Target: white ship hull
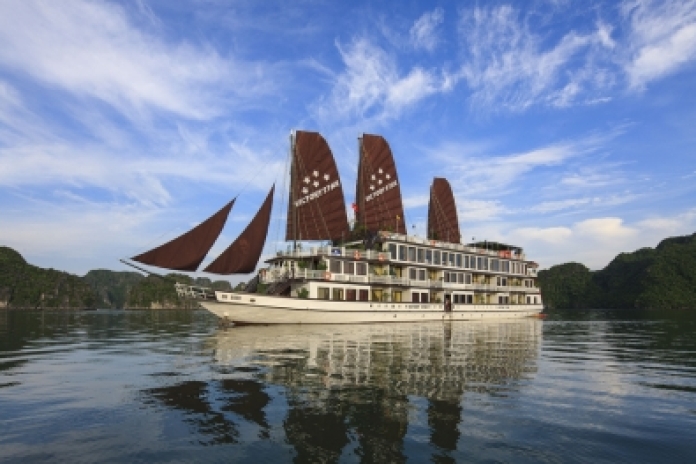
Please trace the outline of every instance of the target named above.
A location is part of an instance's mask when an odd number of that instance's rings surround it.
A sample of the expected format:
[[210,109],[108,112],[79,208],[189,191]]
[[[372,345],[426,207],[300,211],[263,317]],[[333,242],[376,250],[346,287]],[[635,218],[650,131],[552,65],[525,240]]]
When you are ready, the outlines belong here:
[[224,320],[238,324],[337,324],[438,321],[443,320],[483,320],[521,318],[537,316],[543,309],[543,305],[452,305],[452,312],[444,312],[444,305],[439,303],[398,303],[318,300],[222,292],[216,292],[216,301],[204,300],[199,303],[207,310]]

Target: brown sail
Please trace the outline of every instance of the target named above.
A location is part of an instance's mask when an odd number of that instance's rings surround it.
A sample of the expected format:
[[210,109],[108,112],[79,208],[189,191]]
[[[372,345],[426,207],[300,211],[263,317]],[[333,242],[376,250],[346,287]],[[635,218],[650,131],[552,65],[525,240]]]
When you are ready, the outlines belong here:
[[343,191],[333,155],[326,141],[318,132],[297,131],[291,138],[292,154],[292,164],[286,235],[286,240],[339,240],[348,236],[348,225]]
[[136,256],[130,259],[141,263],[167,269],[185,271],[195,271],[198,267],[214,243],[224,226],[235,200],[232,200],[215,214],[188,232],[156,248]]
[[435,177],[431,187],[428,214],[428,238],[432,240],[439,240],[454,243],[460,243],[461,238],[456,206],[452,190],[449,183],[446,179]]
[[267,196],[264,202],[253,219],[246,228],[232,244],[217,258],[202,271],[217,274],[246,274],[254,271],[256,267],[265,243],[269,225],[275,185],[273,186]]
[[385,230],[394,231],[402,234],[406,233],[401,193],[394,159],[390,148],[386,140],[382,137],[377,135],[364,134],[360,140],[360,152],[356,192],[356,222],[358,226],[363,226],[369,231]]

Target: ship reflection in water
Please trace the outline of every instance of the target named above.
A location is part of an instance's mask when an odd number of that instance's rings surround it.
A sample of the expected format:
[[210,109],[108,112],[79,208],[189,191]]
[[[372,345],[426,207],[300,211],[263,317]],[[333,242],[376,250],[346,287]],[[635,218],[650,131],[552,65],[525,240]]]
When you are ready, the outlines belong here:
[[194,428],[200,443],[215,444],[268,440],[282,443],[297,462],[333,462],[351,455],[362,460],[384,462],[401,462],[419,452],[407,449],[409,443],[428,443],[428,458],[448,461],[460,444],[467,412],[488,399],[517,396],[536,372],[542,332],[539,320],[516,320],[501,322],[362,325],[352,326],[261,326],[237,327],[219,331],[205,342],[214,355],[214,380],[192,381],[146,391],[147,401],[162,404],[185,413],[187,423]]

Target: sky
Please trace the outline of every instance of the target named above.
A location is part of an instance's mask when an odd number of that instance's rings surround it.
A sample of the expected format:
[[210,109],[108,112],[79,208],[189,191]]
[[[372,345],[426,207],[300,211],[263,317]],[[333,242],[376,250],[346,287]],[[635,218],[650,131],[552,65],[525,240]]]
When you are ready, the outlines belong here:
[[572,260],[600,270],[619,253],[657,245],[662,238],[696,232],[696,0],[608,1],[533,0],[516,2],[478,1],[300,1],[206,0],[60,1],[7,0],[0,3],[0,244],[17,249],[30,263],[82,275],[91,269],[129,270],[119,262],[180,235],[237,196],[229,221],[204,263],[211,261],[245,228],[273,183],[277,185],[273,217],[263,256],[287,249],[284,237],[289,141],[291,130],[320,131],[335,155],[348,206],[355,200],[358,137],[363,133],[383,135],[395,155],[409,231],[425,236],[429,187],[434,176],[448,178],[455,194],[463,240],[499,241],[520,246],[542,269]]

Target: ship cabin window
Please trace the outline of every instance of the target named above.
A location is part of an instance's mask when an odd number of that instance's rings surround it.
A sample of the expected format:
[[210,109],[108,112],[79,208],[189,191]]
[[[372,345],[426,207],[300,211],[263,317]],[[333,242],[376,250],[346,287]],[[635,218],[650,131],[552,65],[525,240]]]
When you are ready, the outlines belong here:
[[344,265],[344,273],[347,274],[351,274],[349,275],[355,274],[355,263],[353,262],[345,262]]
[[368,301],[368,299],[369,293],[367,289],[360,289],[359,292],[359,301]]
[[448,257],[448,261],[450,266],[453,267],[455,266],[455,254],[453,253],[449,253]]
[[464,274],[462,273],[458,273],[458,283],[463,284],[464,282]]
[[501,268],[502,272],[509,273],[510,269],[510,262],[508,261],[502,261],[501,264],[502,264]]
[[330,264],[329,269],[330,267],[330,272],[336,274],[341,274],[342,270],[341,261],[333,259],[331,261],[330,259]]
[[393,294],[393,302],[397,303],[401,303],[402,301],[402,291],[394,291]]
[[340,301],[344,299],[344,289],[340,288],[333,288],[332,291],[332,300],[336,300]]
[[425,281],[426,279],[426,273],[424,269],[422,269],[418,270],[418,272],[419,277],[418,280]]
[[383,297],[384,295],[382,290],[380,289],[373,289],[372,292],[372,301],[383,301]]
[[469,267],[470,269],[471,264],[470,260],[470,256],[466,255],[464,259],[464,267],[468,269]]
[[406,261],[406,252],[407,248],[405,246],[401,245],[400,247],[399,245],[399,255],[398,259],[402,261]]
[[440,251],[434,251],[434,264],[439,265],[441,262],[441,255]]
[[415,262],[416,262],[416,248],[414,247],[408,247],[408,261]]
[[367,267],[366,263],[355,263],[356,265],[356,275],[367,275]]
[[425,262],[428,264],[432,264],[432,250],[428,250],[430,249],[426,250],[425,251]]
[[388,248],[390,255],[390,259],[395,260],[393,259],[397,259],[397,248],[396,244],[390,244],[389,243]]
[[416,280],[417,278],[417,270],[414,268],[410,268],[409,271],[409,278],[412,280]]
[[466,295],[466,304],[472,304],[473,302],[473,295],[469,294],[470,295]]
[[448,252],[444,251],[442,253],[442,264],[443,266],[447,266],[447,253]]
[[429,294],[427,293],[421,293],[421,297],[420,299],[422,303],[428,303],[429,301]]
[[498,259],[491,259],[490,262],[492,271],[499,271],[500,267],[499,264],[500,264]]
[[425,250],[421,248],[418,248],[417,251],[417,262],[421,263],[425,262]]
[[472,282],[472,275],[468,273],[466,274],[465,275],[465,283],[467,284],[471,284]]
[[411,301],[414,303],[419,303],[420,299],[420,294],[416,292],[412,292],[411,298],[413,299]]
[[346,292],[346,300],[349,301],[356,301],[357,295],[357,293],[355,289],[347,289]]
[[329,300],[329,288],[319,287],[317,290],[317,298],[320,299],[325,300]]
[[461,268],[463,263],[462,262],[462,255],[460,254],[456,254],[456,267],[457,267]]
[[443,279],[445,283],[449,283],[450,281],[450,273],[448,272],[444,272],[444,279]]
[[477,259],[477,269],[482,270],[488,270],[488,260],[487,258],[479,257]]

